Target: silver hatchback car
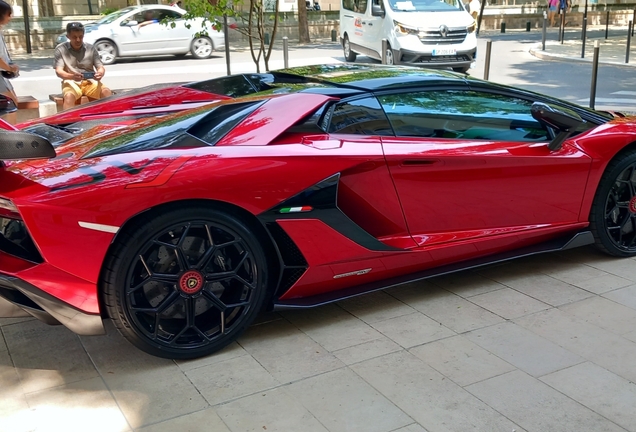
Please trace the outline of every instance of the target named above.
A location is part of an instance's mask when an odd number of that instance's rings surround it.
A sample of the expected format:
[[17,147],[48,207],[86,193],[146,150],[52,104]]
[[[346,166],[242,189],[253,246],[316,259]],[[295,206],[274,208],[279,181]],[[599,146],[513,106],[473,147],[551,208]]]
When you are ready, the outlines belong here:
[[[128,57],[169,54],[178,55],[185,55],[190,52],[195,58],[204,59],[210,57],[213,51],[225,48],[224,32],[215,30],[208,24],[206,28],[207,36],[199,35],[202,31],[202,19],[198,18],[190,21],[183,20],[183,15],[187,12],[177,7],[156,5],[143,5],[139,6],[126,7],[108,15],[97,21],[86,24],[84,42],[95,45],[104,64],[112,64],[120,57]],[[65,33],[57,37],[57,43],[62,43],[68,40]],[[174,25],[161,23],[166,18],[173,19]]]

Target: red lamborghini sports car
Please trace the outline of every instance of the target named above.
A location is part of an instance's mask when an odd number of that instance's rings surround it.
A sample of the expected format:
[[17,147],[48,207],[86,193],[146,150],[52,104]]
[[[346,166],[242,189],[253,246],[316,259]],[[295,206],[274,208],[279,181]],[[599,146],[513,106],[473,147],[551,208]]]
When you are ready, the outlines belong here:
[[636,122],[629,118],[618,118],[545,96],[441,71],[345,65],[315,67],[311,77],[245,98],[228,100],[161,117],[143,118],[124,126],[99,125],[87,130],[41,124],[19,131],[0,131],[0,159],[5,161],[0,173],[0,314],[11,316],[28,313],[50,324],[62,324],[80,335],[102,334],[102,320],[109,317],[128,341],[150,354],[170,358],[192,358],[213,353],[237,338],[263,309],[306,308],[420,279],[536,253],[561,250],[594,243],[604,252],[620,257],[636,256]]

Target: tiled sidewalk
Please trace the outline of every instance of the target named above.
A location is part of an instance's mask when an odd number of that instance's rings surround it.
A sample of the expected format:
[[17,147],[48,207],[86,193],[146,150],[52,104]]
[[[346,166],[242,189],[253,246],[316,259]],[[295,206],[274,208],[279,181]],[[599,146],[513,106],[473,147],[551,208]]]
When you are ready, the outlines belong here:
[[474,432],[636,431],[636,259],[612,259],[587,248],[560,254],[545,255],[396,288],[316,309],[265,315],[239,341],[216,355],[194,361],[176,362],[148,356],[131,346],[109,325],[105,337],[79,337],[62,327],[49,327],[34,320],[0,319],[0,431],[216,431],[247,431]]

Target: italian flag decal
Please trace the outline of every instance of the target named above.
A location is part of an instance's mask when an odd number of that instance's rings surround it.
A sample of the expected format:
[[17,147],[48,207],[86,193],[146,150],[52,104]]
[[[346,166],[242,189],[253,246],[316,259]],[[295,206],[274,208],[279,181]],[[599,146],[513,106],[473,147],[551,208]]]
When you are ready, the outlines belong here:
[[283,208],[279,210],[279,213],[293,213],[304,212],[308,212],[313,210],[313,207],[309,206],[303,206],[301,207],[289,207]]

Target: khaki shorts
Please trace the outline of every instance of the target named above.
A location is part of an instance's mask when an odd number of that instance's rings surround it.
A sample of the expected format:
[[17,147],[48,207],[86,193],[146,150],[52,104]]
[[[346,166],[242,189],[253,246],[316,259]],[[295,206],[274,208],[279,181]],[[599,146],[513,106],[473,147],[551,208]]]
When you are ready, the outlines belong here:
[[96,80],[90,79],[92,80],[83,80],[79,82],[72,80],[62,80],[62,90],[63,96],[69,92],[75,95],[76,99],[80,99],[82,96],[86,96],[91,99],[100,99],[103,86],[101,82]]

